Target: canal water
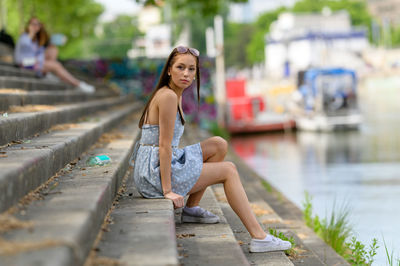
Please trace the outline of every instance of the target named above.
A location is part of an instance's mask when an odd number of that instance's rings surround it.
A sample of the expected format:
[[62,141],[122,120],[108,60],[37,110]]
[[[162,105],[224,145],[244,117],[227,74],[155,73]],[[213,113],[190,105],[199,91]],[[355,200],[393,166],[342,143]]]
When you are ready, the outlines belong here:
[[400,79],[369,81],[359,93],[360,107],[365,121],[359,130],[342,132],[328,133],[298,132],[259,134],[232,137],[232,144],[237,154],[263,178],[280,191],[302,210],[306,192],[311,195],[314,214],[318,214],[320,218],[329,217],[334,207],[336,211],[346,205],[350,211],[349,219],[354,230],[355,236],[367,246],[371,244],[373,238],[377,238],[379,242],[378,254],[373,265],[386,265],[386,257],[383,238],[389,250],[394,250],[394,256],[400,259]]

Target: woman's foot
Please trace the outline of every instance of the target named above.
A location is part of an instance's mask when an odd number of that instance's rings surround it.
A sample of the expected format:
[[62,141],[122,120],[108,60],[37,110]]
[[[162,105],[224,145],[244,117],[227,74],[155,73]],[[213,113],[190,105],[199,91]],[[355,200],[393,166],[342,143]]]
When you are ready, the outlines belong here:
[[285,241],[275,237],[271,235],[267,235],[264,239],[251,239],[249,251],[253,253],[260,252],[281,251],[287,250],[291,248],[291,244],[289,241]]
[[78,86],[77,87],[79,90],[85,93],[89,94],[93,94],[95,91],[95,87],[86,83],[82,81],[80,81]]
[[183,207],[181,219],[182,223],[200,223],[211,224],[218,223],[220,218],[216,215],[204,209],[199,206],[189,208],[187,207]]

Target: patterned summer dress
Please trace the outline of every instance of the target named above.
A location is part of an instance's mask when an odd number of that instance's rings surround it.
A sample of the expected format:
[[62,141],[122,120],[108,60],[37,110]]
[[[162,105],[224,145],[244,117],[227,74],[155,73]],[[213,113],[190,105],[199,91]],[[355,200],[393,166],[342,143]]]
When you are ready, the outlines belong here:
[[[159,149],[158,145],[159,139],[159,126],[146,124],[142,126],[142,131],[135,157],[133,178],[136,186],[141,195],[146,198],[164,198],[161,183],[160,172]],[[179,142],[184,130],[179,114],[178,112],[175,121],[173,138],[172,143],[171,178],[171,186],[174,193],[184,196],[190,191],[199,178],[203,164],[202,152],[200,142],[183,148],[178,148]]]

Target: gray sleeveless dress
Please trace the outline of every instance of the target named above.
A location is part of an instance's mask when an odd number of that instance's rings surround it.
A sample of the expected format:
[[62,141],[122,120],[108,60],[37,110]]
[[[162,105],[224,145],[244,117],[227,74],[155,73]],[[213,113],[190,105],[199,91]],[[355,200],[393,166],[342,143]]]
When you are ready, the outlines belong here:
[[[146,198],[164,198],[161,183],[160,172],[159,149],[158,145],[159,139],[159,126],[146,124],[142,126],[141,137],[139,141],[134,160],[134,171],[133,176],[136,187],[142,196]],[[184,130],[184,127],[181,122],[178,112],[175,120],[174,133],[172,143],[171,178],[171,186],[174,193],[184,196],[188,193],[197,181],[201,172],[203,164],[202,152],[200,142],[183,148],[178,148],[179,142]]]

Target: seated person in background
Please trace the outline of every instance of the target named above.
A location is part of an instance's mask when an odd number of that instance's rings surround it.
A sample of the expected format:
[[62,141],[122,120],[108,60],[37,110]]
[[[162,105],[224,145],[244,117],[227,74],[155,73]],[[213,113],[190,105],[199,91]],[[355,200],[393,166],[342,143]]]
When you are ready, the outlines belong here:
[[46,56],[44,44],[49,43],[49,38],[44,28],[44,27],[36,17],[32,17],[29,21],[24,33],[20,36],[15,49],[15,60],[17,64],[24,68],[33,69],[40,76],[42,76],[49,72],[53,73],[62,80],[71,85],[86,93],[95,93],[95,87],[77,79],[68,72],[56,58],[57,54],[52,56]]

